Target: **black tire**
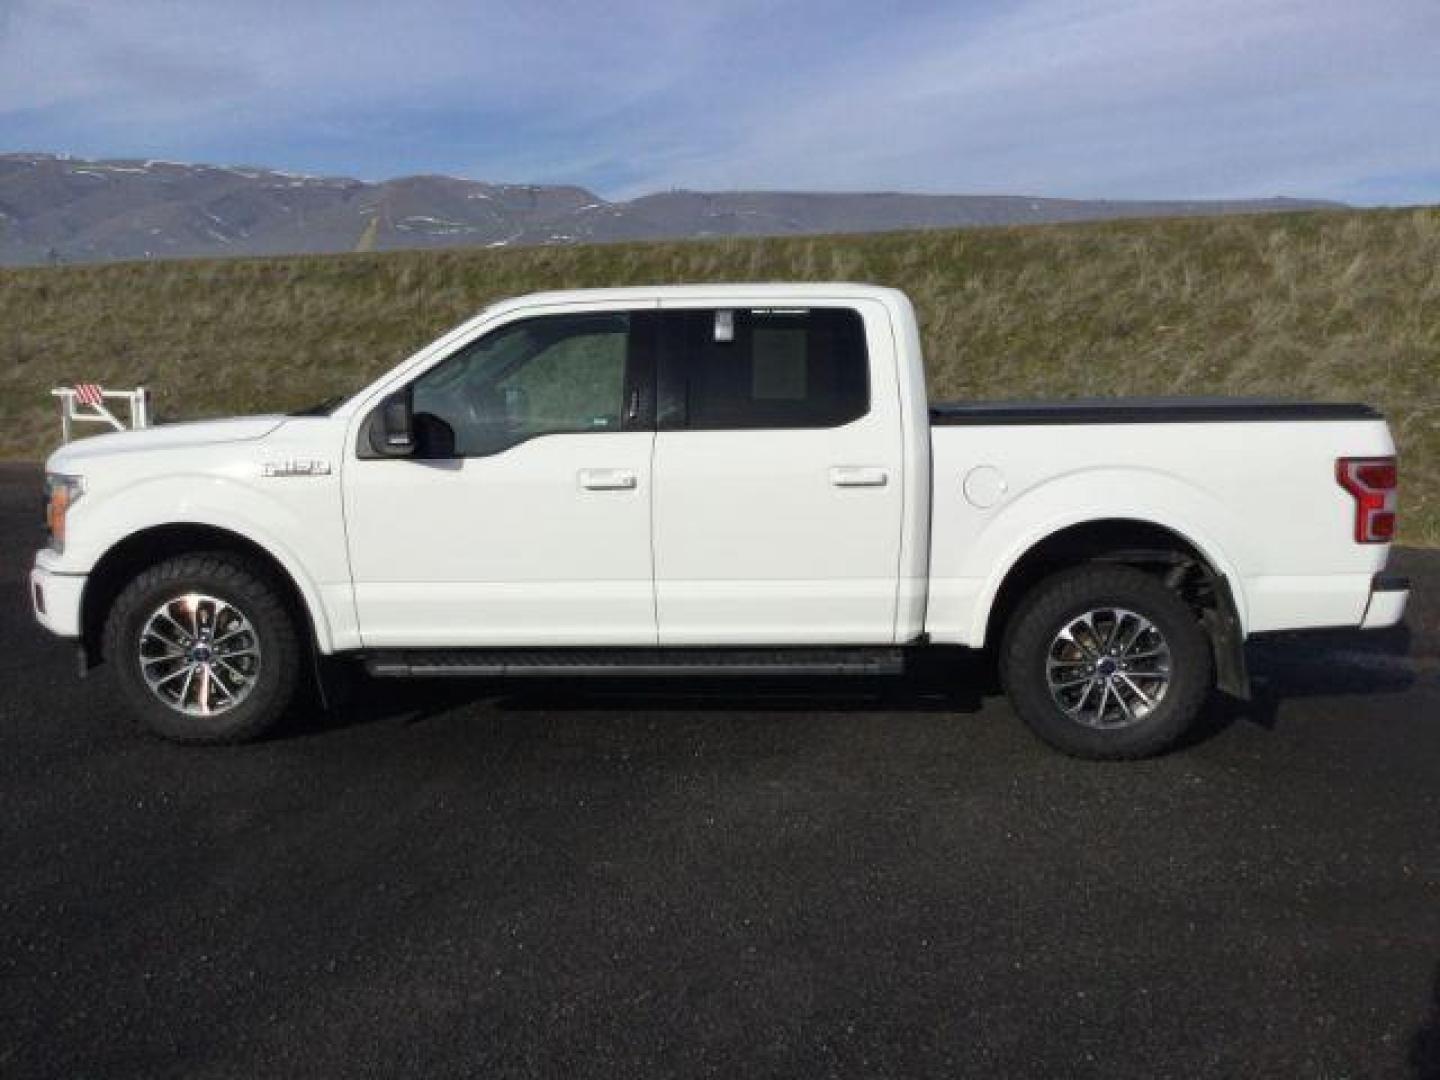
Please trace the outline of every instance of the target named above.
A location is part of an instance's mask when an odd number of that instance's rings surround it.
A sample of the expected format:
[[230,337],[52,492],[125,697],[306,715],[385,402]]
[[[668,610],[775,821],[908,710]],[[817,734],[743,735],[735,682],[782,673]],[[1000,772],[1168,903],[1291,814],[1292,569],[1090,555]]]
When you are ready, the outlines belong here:
[[[152,733],[173,741],[191,744],[222,744],[249,741],[270,730],[289,708],[299,686],[302,661],[302,638],[278,588],[263,569],[231,553],[198,553],[171,558],[142,572],[117,596],[106,621],[104,653],[114,670],[124,699],[135,719]],[[195,715],[168,704],[148,685],[141,669],[142,641],[147,623],[161,605],[192,592],[220,599],[243,615],[258,643],[254,675],[239,702],[211,715]]]
[[[1213,662],[1209,639],[1199,620],[1179,595],[1154,576],[1124,565],[1088,564],[1045,577],[1028,592],[1008,622],[1002,642],[999,666],[1005,691],[1017,713],[1040,739],[1062,752],[1087,759],[1118,760],[1148,757],[1172,748],[1199,719],[1213,686]],[[1169,682],[1153,708],[1137,719],[1121,718],[1116,704],[1117,723],[1112,727],[1084,723],[1060,706],[1047,678],[1051,648],[1062,631],[1086,613],[1113,608],[1124,609],[1150,621],[1169,647]],[[1103,724],[1107,709],[1102,702],[1099,723]]]

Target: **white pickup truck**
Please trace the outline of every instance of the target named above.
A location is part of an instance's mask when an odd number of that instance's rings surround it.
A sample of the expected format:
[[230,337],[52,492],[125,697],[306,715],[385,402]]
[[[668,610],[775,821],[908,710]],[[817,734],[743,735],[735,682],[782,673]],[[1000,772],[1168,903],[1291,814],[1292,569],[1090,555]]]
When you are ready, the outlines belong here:
[[108,658],[131,710],[155,733],[193,743],[240,741],[269,729],[331,656],[362,659],[372,676],[581,677],[895,674],[925,649],[996,647],[1002,680],[1018,714],[1055,748],[1085,757],[1130,758],[1165,750],[1196,720],[1213,689],[1247,693],[1243,643],[1250,634],[1315,627],[1390,627],[1403,617],[1409,584],[1383,573],[1395,528],[1396,458],[1386,423],[1366,405],[1196,399],[929,404],[917,320],[902,292],[867,285],[766,284],[568,291],[520,297],[488,308],[350,398],[297,414],[178,424],[67,444],[47,464],[49,545],[37,554],[30,587],[38,621],[82,647],[82,668]]

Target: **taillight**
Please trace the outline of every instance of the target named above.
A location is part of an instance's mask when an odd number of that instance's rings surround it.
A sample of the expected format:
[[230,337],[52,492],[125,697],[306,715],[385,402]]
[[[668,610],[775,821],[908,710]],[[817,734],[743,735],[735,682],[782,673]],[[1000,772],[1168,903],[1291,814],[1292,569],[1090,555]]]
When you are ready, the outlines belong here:
[[1389,543],[1395,536],[1398,475],[1396,460],[1393,456],[1374,458],[1342,458],[1337,461],[1336,473],[1339,484],[1354,497],[1356,504],[1354,536],[1357,543]]

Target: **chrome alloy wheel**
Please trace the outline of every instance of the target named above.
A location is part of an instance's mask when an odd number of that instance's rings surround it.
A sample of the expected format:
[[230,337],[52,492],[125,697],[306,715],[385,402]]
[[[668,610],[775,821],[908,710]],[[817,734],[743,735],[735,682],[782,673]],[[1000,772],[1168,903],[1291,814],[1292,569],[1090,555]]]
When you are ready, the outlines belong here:
[[1111,729],[1137,723],[1153,712],[1163,699],[1171,681],[1171,654],[1167,642],[1155,624],[1133,611],[1117,608],[1100,608],[1086,612],[1065,625],[1052,640],[1046,658],[1046,677],[1054,703],[1069,717],[1089,727]]
[[190,716],[217,716],[239,705],[255,686],[261,665],[260,640],[250,620],[234,605],[212,596],[192,592],[167,600],[152,613],[140,634],[138,663],[145,683],[153,694],[168,707]]

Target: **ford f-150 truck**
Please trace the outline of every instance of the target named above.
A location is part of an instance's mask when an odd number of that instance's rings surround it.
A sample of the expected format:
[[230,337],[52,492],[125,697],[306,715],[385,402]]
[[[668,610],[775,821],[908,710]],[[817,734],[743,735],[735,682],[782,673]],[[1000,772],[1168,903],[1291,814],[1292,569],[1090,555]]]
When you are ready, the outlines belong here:
[[194,744],[244,740],[269,729],[329,657],[356,657],[376,676],[531,677],[899,674],[919,652],[944,646],[997,649],[1000,676],[1017,713],[1052,746],[1080,756],[1129,759],[1169,748],[1198,717],[1215,687],[1245,695],[1247,636],[1310,627],[1387,627],[1402,619],[1409,585],[1383,572],[1396,524],[1396,453],[1384,419],[1364,405],[1209,399],[930,404],[916,317],[902,292],[866,285],[769,284],[588,290],[533,295],[492,305],[350,398],[298,414],[186,423],[86,439],[60,448],[47,463],[49,545],[38,553],[30,580],[35,615],[53,633],[79,641],[83,667],[108,659],[129,707],[152,732]]

